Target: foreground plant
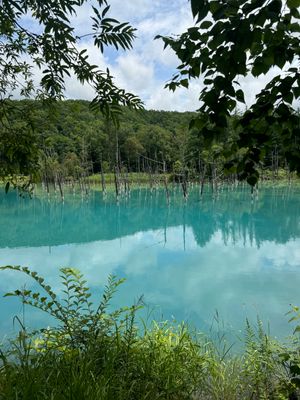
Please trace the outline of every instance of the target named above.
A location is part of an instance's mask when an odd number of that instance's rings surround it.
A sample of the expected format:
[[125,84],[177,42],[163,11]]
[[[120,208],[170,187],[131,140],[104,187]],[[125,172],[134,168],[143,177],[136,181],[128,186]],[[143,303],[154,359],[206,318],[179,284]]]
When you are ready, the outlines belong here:
[[46,339],[51,338],[55,337],[56,344],[62,345],[63,348],[82,349],[98,340],[103,334],[107,335],[116,329],[116,322],[120,330],[128,321],[131,317],[133,323],[136,310],[141,306],[140,301],[131,307],[121,308],[110,313],[107,310],[111,300],[119,285],[124,282],[124,279],[117,279],[114,275],[109,276],[108,281],[101,299],[97,307],[94,307],[90,300],[91,294],[90,290],[86,285],[86,281],[78,270],[71,268],[60,268],[63,291],[63,297],[61,298],[54,292],[50,286],[45,283],[44,279],[35,272],[26,267],[14,266],[0,267],[1,270],[8,269],[25,273],[38,283],[44,293],[36,292],[27,289],[19,290],[6,294],[5,297],[12,296],[16,296],[20,298],[23,304],[29,305],[39,309],[47,313],[58,321],[58,327],[41,331]]
[[200,97],[201,105],[196,116],[191,122],[190,127],[198,131],[198,135],[202,135],[207,143],[213,144],[216,139],[225,135],[230,127],[230,117],[240,104],[246,105],[244,89],[239,79],[248,76],[255,78],[264,76],[269,72],[279,71],[274,78],[264,77],[265,86],[255,97],[254,104],[234,123],[237,136],[233,141],[229,140],[221,152],[227,160],[225,168],[228,173],[237,173],[240,180],[246,180],[252,187],[258,182],[261,162],[265,154],[275,149],[280,143],[282,153],[290,170],[300,173],[299,130],[299,119],[296,112],[300,95],[299,45],[300,17],[300,0],[253,0],[227,1],[191,0],[192,13],[196,24],[178,37],[157,37],[163,39],[165,47],[170,47],[178,57],[180,61],[177,72],[166,86],[173,91],[180,87],[188,88],[191,80],[202,77],[204,83],[201,87]]
[[[91,39],[92,54],[103,54],[106,47],[124,51],[131,49],[136,35],[136,29],[126,22],[113,18],[108,0],[99,0],[91,2],[86,0],[58,0],[39,1],[17,0],[2,0],[0,4],[0,151],[0,176],[8,184],[14,185],[14,181],[9,180],[10,176],[31,176],[36,174],[41,148],[34,133],[37,126],[35,122],[33,103],[28,101],[26,113],[22,111],[18,105],[10,100],[15,96],[25,99],[37,99],[43,101],[43,106],[50,105],[49,116],[55,113],[53,106],[56,101],[65,98],[68,81],[86,85],[94,92],[91,108],[95,111],[101,111],[107,119],[117,122],[123,105],[133,109],[141,109],[143,105],[138,97],[117,86],[108,68],[100,68],[92,62],[86,42],[87,38]],[[87,15],[84,19],[84,32],[78,29],[79,19],[82,14]],[[15,123],[16,117],[21,115],[21,122]],[[47,131],[51,117],[48,117]]]
[[24,289],[15,291],[5,296],[18,296],[24,304],[33,306],[47,313],[56,319],[57,327],[31,332],[20,322],[21,329],[17,338],[11,341],[8,349],[0,348],[0,400],[81,399],[93,400],[130,399],[136,400],[151,399],[217,399],[221,400],[256,399],[297,399],[297,381],[292,374],[300,365],[298,340],[291,350],[270,339],[264,332],[260,321],[257,332],[247,322],[244,352],[234,355],[227,350],[220,352],[215,344],[202,334],[192,332],[184,325],[175,325],[169,322],[153,323],[151,327],[137,327],[136,314],[141,305],[141,300],[132,306],[109,312],[109,304],[118,287],[125,280],[110,276],[99,303],[96,307],[91,300],[91,293],[81,273],[71,268],[60,269],[63,287],[62,298],[52,290],[37,273],[25,267],[7,266],[2,268],[24,273],[34,279],[45,294]]

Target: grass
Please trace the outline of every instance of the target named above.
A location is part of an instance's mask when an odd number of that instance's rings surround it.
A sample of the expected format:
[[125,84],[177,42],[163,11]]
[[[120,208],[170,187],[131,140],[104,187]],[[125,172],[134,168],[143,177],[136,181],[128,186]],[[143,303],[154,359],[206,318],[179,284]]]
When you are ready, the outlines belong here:
[[[56,317],[58,326],[30,333],[22,325],[18,337],[10,342],[9,346],[1,349],[0,384],[0,400],[47,400],[151,400],[161,399],[172,400],[202,400],[210,399],[223,400],[254,399],[297,399],[298,376],[300,371],[299,340],[295,333],[293,342],[288,346],[276,342],[265,334],[260,320],[255,330],[246,323],[243,351],[235,355],[228,347],[219,346],[203,334],[190,331],[187,326],[167,322],[159,323],[153,322],[150,327],[137,328],[136,319],[140,302],[128,308],[108,312],[108,305],[122,281],[110,276],[99,305],[90,304],[90,294],[83,277],[78,271],[69,268],[61,269],[61,277],[65,290],[63,299],[54,293],[40,276],[26,268],[8,266],[1,269],[10,269],[30,275],[40,286],[42,293],[20,290],[7,294],[20,297],[23,303],[39,308]],[[299,310],[295,307],[292,320],[299,318]]]
[[[277,173],[275,176],[271,170],[267,169],[260,171],[261,178],[261,182],[279,182],[283,181],[285,182],[289,182],[288,172],[283,168],[279,168]],[[130,183],[136,185],[145,184],[149,185],[150,178],[148,173],[140,172],[130,172],[126,175],[123,175],[123,180],[126,176]],[[165,175],[169,182],[172,181],[173,175],[172,173],[160,174],[152,175],[152,179],[160,181],[163,183]],[[113,172],[108,172],[103,174],[106,185],[114,185],[115,176]],[[87,179],[92,183],[101,185],[101,173],[90,175]],[[290,179],[292,183],[299,181],[299,178],[295,172],[290,174]],[[195,181],[199,183],[199,176],[196,175]],[[205,179],[208,180],[208,178]],[[190,180],[193,181],[193,179]]]
[[[130,172],[126,177],[123,175],[120,183],[124,186],[124,178],[128,182],[130,189],[134,188],[138,188],[149,187],[150,181],[149,174],[145,173]],[[157,175],[153,175],[151,179],[151,183],[152,187],[163,186],[165,177],[166,177],[169,183],[171,179],[171,174],[159,174]],[[103,174],[105,182],[105,187],[108,192],[115,190],[115,177],[114,173],[106,173]],[[86,178],[90,184],[98,187],[102,188],[101,178],[101,174],[93,174]]]
[[[155,174],[150,178],[148,173],[129,172],[127,175],[123,174],[119,183],[121,192],[125,190],[125,180],[130,189],[139,188],[150,188],[165,187],[165,177],[169,185],[174,182],[173,174],[169,173],[163,174]],[[274,177],[273,172],[270,170],[261,171],[261,178],[258,187],[271,185],[277,187],[292,185],[293,187],[298,186],[300,181],[298,176],[294,172],[288,179],[287,171],[281,168],[279,169],[276,177]],[[33,189],[38,191],[38,185],[34,187],[29,181],[28,177],[20,176],[9,177],[0,179],[0,187],[4,186],[6,191],[16,188],[19,190],[20,194],[32,193]],[[83,181],[83,188],[75,179],[75,184],[76,190],[88,191],[90,186],[97,189],[102,190],[102,181],[101,174],[99,173],[85,177]],[[105,184],[105,191],[108,193],[115,193],[115,175],[111,172],[103,173]],[[65,182],[69,182],[69,187],[73,189],[72,177],[68,177]],[[200,184],[198,175],[195,179],[191,179],[190,183]],[[63,191],[67,190],[65,186],[63,186]],[[209,183],[209,179],[206,179],[206,184]],[[53,185],[50,184],[51,190],[53,190]],[[56,186],[56,190],[58,193],[58,189]]]
[[[132,183],[136,184],[145,183],[149,183],[149,174],[145,173],[130,172],[129,174],[128,172],[128,180]],[[105,183],[114,185],[115,176],[114,173],[104,173]],[[101,184],[101,175],[99,174],[93,174],[88,177],[89,180],[96,183]]]

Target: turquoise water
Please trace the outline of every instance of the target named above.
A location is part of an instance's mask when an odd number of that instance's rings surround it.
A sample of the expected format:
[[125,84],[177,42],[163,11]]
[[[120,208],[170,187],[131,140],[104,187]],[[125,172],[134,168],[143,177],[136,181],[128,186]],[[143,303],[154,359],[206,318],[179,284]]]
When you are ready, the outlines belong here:
[[[0,194],[0,265],[17,265],[28,266],[42,274],[54,289],[60,291],[58,267],[71,266],[78,268],[85,274],[95,297],[100,295],[108,275],[112,273],[127,279],[114,299],[114,305],[130,305],[143,294],[146,307],[143,315],[150,314],[150,318],[186,321],[204,331],[210,331],[216,311],[224,323],[224,331],[239,333],[244,328],[246,316],[253,322],[259,316],[270,328],[273,335],[283,337],[292,332],[285,315],[289,308],[289,304],[300,304],[300,191],[298,187],[262,188],[256,198],[252,199],[248,186],[233,189],[228,186],[215,199],[208,193],[201,199],[197,189],[191,190],[188,202],[184,201],[179,187],[171,192],[171,205],[167,205],[164,191],[133,190],[129,199],[123,199],[117,204],[112,194],[104,198],[99,192],[93,191],[88,199],[68,194],[63,204],[58,197],[41,195],[30,199],[22,199],[14,192]],[[25,308],[25,315],[18,299],[1,297],[4,293],[18,288],[25,284],[28,289],[33,285],[23,275],[9,271],[0,272],[0,338],[13,332],[13,315],[19,315],[29,326],[39,326],[50,323],[46,316],[37,310]]]

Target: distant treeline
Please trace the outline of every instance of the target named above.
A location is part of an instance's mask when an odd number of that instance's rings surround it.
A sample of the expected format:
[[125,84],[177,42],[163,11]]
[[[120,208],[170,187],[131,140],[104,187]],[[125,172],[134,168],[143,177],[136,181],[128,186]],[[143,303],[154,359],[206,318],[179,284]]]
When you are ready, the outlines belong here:
[[[173,112],[146,110],[137,112],[125,108],[120,116],[120,123],[118,128],[105,119],[102,114],[96,114],[89,109],[89,102],[80,100],[61,101],[49,107],[38,101],[12,101],[11,111],[7,115],[10,135],[16,131],[16,140],[20,142],[20,153],[18,163],[22,154],[22,147],[27,146],[24,137],[32,142],[31,150],[38,159],[40,177],[50,182],[55,178],[56,182],[67,177],[80,177],[102,172],[144,172],[152,174],[167,172],[179,177],[187,174],[189,180],[196,176],[198,180],[223,178],[224,152],[238,138],[234,128],[234,122],[239,116],[233,116],[230,126],[218,140],[211,141],[202,136],[200,127],[189,130],[189,123],[195,114],[190,112]],[[266,172],[265,176],[277,176],[279,170],[287,166],[281,154],[280,139],[274,134],[274,146],[262,161],[262,170]],[[5,141],[2,141],[0,150],[4,157],[9,157],[9,150],[5,146]],[[244,149],[240,149],[241,155]]]

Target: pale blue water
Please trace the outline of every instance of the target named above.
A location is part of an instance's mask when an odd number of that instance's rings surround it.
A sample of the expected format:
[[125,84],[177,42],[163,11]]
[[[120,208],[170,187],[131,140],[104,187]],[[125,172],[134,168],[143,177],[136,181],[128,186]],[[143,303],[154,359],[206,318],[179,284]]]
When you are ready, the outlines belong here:
[[[300,305],[300,188],[265,188],[260,190],[258,198],[253,201],[248,187],[232,190],[226,187],[214,201],[208,193],[201,200],[197,189],[191,191],[188,202],[183,201],[180,189],[172,192],[171,205],[167,206],[164,190],[151,193],[147,189],[132,191],[130,199],[123,199],[117,205],[113,194],[104,199],[99,192],[92,192],[87,201],[79,196],[68,195],[64,204],[52,195],[49,201],[45,195],[31,199],[21,199],[14,191],[8,194],[0,193],[0,265],[17,265],[28,266],[42,274],[55,290],[61,290],[58,268],[64,266],[72,266],[80,269],[85,275],[95,295],[100,295],[108,275],[112,273],[128,279],[114,298],[114,305],[130,305],[142,294],[147,307],[144,316],[150,310],[154,318],[184,320],[204,331],[209,331],[216,309],[224,322],[226,331],[237,333],[244,328],[246,316],[253,322],[258,314],[275,336],[283,337],[292,332],[285,315],[290,303]],[[28,289],[33,284],[22,275],[10,271],[0,272],[0,338],[13,332],[13,315],[22,315],[22,307],[17,299],[1,297],[5,292],[20,288],[25,282]],[[28,326],[39,326],[51,323],[40,311],[25,308],[25,321]]]

